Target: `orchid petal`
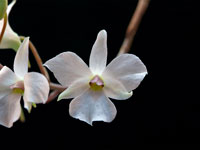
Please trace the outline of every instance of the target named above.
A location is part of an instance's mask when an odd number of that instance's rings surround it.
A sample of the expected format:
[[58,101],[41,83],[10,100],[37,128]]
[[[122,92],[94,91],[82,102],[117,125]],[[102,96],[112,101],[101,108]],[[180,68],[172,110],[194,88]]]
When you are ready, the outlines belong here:
[[28,71],[28,55],[29,41],[29,37],[27,37],[27,39],[26,37],[21,45],[20,45],[19,49],[16,54],[14,62],[14,71],[18,77],[21,77],[19,78],[23,79],[25,75]]
[[78,119],[86,122],[91,125],[93,121],[99,121],[110,122],[115,118],[117,111],[113,103],[106,97],[102,91],[96,91],[88,90],[81,95],[73,100],[72,101],[70,104],[69,112],[71,116]]
[[[0,44],[0,49],[4,49],[11,48],[15,50],[16,51],[17,51],[21,43],[20,39],[17,33],[15,33],[12,29],[9,24],[9,22],[7,22],[6,31],[5,29],[4,35]],[[7,9],[7,13],[9,17],[9,14],[12,8],[16,2],[16,0],[14,0],[8,5]],[[2,29],[4,20],[3,18],[0,22],[0,32]]]
[[64,52],[49,60],[44,64],[46,67],[54,73],[54,75],[61,85],[62,84],[63,86],[67,86],[67,87],[75,81],[82,78],[88,78],[93,75],[92,74],[88,67],[85,63],[79,56],[72,52]]
[[113,78],[105,77],[105,76],[103,77],[105,84],[105,85],[103,89],[105,93],[106,96],[114,99],[121,100],[125,100],[131,97],[132,95],[132,91],[130,92],[128,92],[124,86],[123,85],[123,84]]
[[12,127],[13,123],[19,119],[21,111],[20,103],[21,95],[19,94],[10,93],[10,94],[0,99],[0,124],[9,128]]
[[17,80],[19,80],[12,70],[11,71],[8,67],[4,66],[0,71],[0,98],[4,97],[6,95],[11,91],[10,86],[11,86],[17,82]]
[[74,82],[64,91],[59,95],[58,100],[58,101],[62,99],[65,99],[74,98],[80,95],[90,88],[88,79],[83,79],[85,78],[78,80]]
[[1,88],[0,93],[0,99],[9,94],[11,90],[2,90]]
[[[47,80],[42,74],[34,72],[30,72],[32,73],[27,73],[24,78],[24,90],[25,88],[24,95],[24,101],[26,102],[41,103],[45,103],[47,101],[49,92],[49,85]],[[30,107],[26,107],[26,104],[25,107],[27,109]]]
[[107,34],[105,30],[103,30],[98,33],[97,38],[92,48],[92,50],[90,56],[89,64],[90,68],[94,75],[96,74],[101,75],[101,74],[105,68],[106,67],[107,57]]
[[16,0],[12,0],[12,2],[8,5],[7,10],[7,14],[9,15],[12,8],[14,6],[16,2]]
[[127,91],[131,91],[138,87],[140,83],[143,79],[147,73],[147,70],[145,66],[140,59],[136,56],[132,54],[122,54],[114,59],[106,68],[102,75],[103,76],[109,76],[122,83],[127,90]]

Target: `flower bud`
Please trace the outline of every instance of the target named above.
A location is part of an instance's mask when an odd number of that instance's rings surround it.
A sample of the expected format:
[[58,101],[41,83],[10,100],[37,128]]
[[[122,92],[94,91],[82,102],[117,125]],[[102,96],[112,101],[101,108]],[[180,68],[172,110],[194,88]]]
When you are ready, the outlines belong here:
[[0,0],[0,20],[4,18],[7,8],[8,3],[7,0]]

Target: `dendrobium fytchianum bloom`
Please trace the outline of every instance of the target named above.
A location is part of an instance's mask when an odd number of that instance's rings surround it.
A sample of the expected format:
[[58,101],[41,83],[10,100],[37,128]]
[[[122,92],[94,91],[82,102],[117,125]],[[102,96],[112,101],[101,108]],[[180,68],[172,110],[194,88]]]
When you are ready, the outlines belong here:
[[138,86],[143,79],[147,73],[147,69],[140,59],[136,56],[132,54],[123,54],[115,58],[111,63],[106,66],[107,58],[107,34],[105,30],[100,31],[94,44],[91,53],[89,63],[89,68],[79,56],[72,52],[65,52],[60,54],[46,62],[44,65],[52,71],[59,82],[59,83],[68,88],[59,95],[58,100],[65,99],[74,98],[70,104],[69,111],[70,115],[75,118],[79,119],[86,122],[91,125],[93,121],[98,121],[111,122],[115,118],[117,111],[113,103],[109,99],[108,97],[119,100],[123,100],[127,99],[132,96],[132,90],[138,87]]
[[16,54],[14,62],[14,72],[7,67],[5,65],[0,71],[0,124],[5,126],[7,127],[11,127],[15,121],[19,119],[21,111],[20,100],[23,94],[24,106],[26,108],[29,112],[32,106],[32,103],[36,104],[39,103],[44,103],[47,101],[49,90],[49,85],[47,80],[43,75],[39,73],[33,72],[28,73],[28,54],[29,38],[25,38],[23,42],[20,46]]
[[[9,24],[9,22],[7,22],[7,24],[6,29],[4,33],[3,38],[0,44],[0,49],[6,49],[10,48],[15,50],[16,51],[17,51],[21,43],[20,39],[17,33],[15,33],[12,29]],[[8,5],[7,9],[7,13],[9,17],[9,14],[12,8],[16,2],[16,0],[14,0]],[[0,33],[2,30],[4,19],[0,20]]]

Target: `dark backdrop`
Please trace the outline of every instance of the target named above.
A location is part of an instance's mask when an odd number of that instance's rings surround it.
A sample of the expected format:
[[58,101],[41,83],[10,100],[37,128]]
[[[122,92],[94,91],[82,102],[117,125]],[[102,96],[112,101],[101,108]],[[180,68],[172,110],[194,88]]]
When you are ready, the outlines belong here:
[[[8,142],[12,144],[6,144],[7,148],[14,145],[17,149],[27,144],[31,147],[36,148],[43,146],[49,149],[54,146],[58,149],[82,146],[82,148],[107,150],[121,146],[125,149],[131,149],[137,145],[152,144],[199,144],[200,124],[200,105],[199,98],[195,97],[193,93],[188,94],[193,88],[192,83],[196,83],[198,67],[194,67],[197,63],[198,58],[193,55],[199,48],[199,41],[200,27],[198,6],[197,1],[189,0],[174,1],[164,0],[160,1],[152,0],[148,10],[143,19],[130,52],[140,57],[148,69],[148,74],[129,100],[123,101],[113,101],[116,106],[118,113],[115,119],[112,123],[95,122],[92,127],[85,123],[70,117],[68,111],[70,100],[63,100],[59,102],[54,101],[46,105],[39,105],[29,114],[25,111],[26,119],[25,123],[16,122],[10,130],[0,125],[0,144]],[[35,44],[44,62],[58,54],[65,51],[72,51],[77,53],[88,65],[89,55],[97,34],[101,29],[105,29],[108,33],[108,63],[116,56],[124,37],[125,31],[137,3],[137,0],[83,0],[59,0],[55,1],[39,0],[18,0],[11,13],[9,18],[10,24],[15,31],[21,35],[30,36],[31,41]],[[0,50],[0,62],[12,68],[15,53],[11,50]],[[32,63],[32,71],[38,71],[37,66],[31,54],[30,56]],[[52,79],[55,83],[56,81],[52,74],[50,73]]]

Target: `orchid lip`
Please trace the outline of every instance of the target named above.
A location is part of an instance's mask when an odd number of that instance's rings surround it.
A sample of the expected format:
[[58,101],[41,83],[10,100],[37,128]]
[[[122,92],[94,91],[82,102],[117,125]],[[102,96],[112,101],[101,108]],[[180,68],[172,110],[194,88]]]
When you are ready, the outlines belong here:
[[19,81],[17,82],[9,87],[11,88],[9,89],[12,89],[13,93],[22,94],[24,93],[24,82],[23,81]]
[[104,83],[102,79],[97,75],[96,75],[90,80],[89,84],[91,89],[95,91],[99,91],[100,90],[104,87]]

